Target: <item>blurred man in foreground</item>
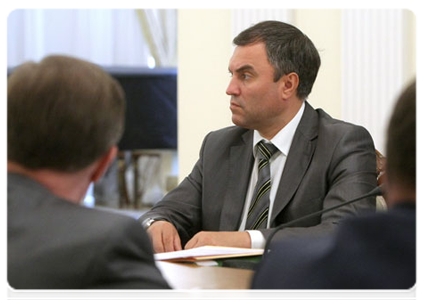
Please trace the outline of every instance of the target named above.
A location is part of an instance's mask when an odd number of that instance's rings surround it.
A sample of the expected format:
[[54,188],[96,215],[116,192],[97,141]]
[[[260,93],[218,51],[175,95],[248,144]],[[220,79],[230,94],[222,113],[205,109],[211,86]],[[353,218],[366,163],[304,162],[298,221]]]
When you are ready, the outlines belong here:
[[117,153],[117,144],[123,131],[125,103],[124,94],[119,84],[98,67],[85,61],[63,56],[50,56],[38,63],[26,63],[16,69],[8,79],[8,282],[15,289],[145,288],[169,288],[156,267],[148,237],[137,221],[127,217],[79,206],[91,182],[99,180]]

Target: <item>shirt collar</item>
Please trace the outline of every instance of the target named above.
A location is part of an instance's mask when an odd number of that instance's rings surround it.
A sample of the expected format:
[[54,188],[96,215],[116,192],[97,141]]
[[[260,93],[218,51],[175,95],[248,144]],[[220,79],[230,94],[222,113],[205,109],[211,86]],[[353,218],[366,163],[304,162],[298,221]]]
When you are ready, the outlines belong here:
[[[278,148],[280,152],[287,156],[296,130],[303,114],[305,107],[305,103],[303,102],[299,110],[292,120],[275,135],[270,141],[270,142]],[[262,140],[269,142],[268,140],[261,136],[257,130],[254,130],[253,143],[253,153],[255,158],[256,152],[256,144]]]

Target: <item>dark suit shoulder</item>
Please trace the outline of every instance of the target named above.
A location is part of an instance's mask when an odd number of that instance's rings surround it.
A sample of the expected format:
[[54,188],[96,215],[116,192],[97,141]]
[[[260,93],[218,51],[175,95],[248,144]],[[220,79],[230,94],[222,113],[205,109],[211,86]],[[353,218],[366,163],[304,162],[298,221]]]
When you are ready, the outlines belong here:
[[88,243],[95,243],[101,239],[106,239],[114,228],[136,221],[126,216],[114,213],[82,206],[56,196],[46,188],[40,184],[26,177],[14,174],[8,176],[8,213],[9,217],[8,224],[8,229],[11,234],[9,238],[13,239],[15,234],[23,230],[31,236],[36,236],[42,232],[47,228],[51,236],[56,236],[58,240],[72,239],[73,242]]
[[[293,239],[282,241],[275,241],[270,248],[270,255],[266,255],[255,275],[253,283],[253,288],[306,289],[402,289],[412,287],[415,283],[415,210],[393,210],[386,213],[375,213],[364,216],[351,218],[344,221],[334,233],[325,236]],[[283,273],[287,275],[280,279],[276,273]]]
[[297,129],[296,135],[299,135],[303,137],[307,140],[314,140],[315,138],[319,138],[320,142],[327,146],[328,145],[333,145],[344,136],[356,136],[361,139],[362,138],[366,139],[366,141],[372,141],[370,134],[364,127],[343,121],[332,117],[322,109],[315,109],[307,102],[305,102],[305,109],[302,117]]
[[399,239],[404,239],[404,242],[412,240],[415,233],[416,216],[415,209],[408,207],[396,207],[385,212],[371,213],[366,213],[362,215],[345,219],[337,232],[335,238],[339,240],[354,239],[354,235],[358,239],[356,245],[361,245],[363,253],[367,251],[367,241],[372,240],[373,243],[377,243],[379,239],[381,242],[389,240],[394,236]]
[[318,116],[319,122],[319,128],[320,132],[325,132],[334,134],[338,135],[342,135],[348,133],[353,133],[370,136],[370,133],[362,126],[343,121],[332,117],[328,114],[322,109],[315,109]]
[[214,131],[210,132],[206,137],[206,139],[213,141],[228,141],[232,142],[237,141],[241,139],[243,135],[249,132],[254,132],[251,130],[236,126],[230,126]]
[[206,154],[204,155],[210,154],[210,157],[215,157],[219,153],[226,153],[226,151],[229,151],[232,146],[243,145],[253,136],[253,130],[250,130],[243,128],[235,126],[231,126],[225,128],[210,132],[204,139],[202,146],[201,153]]
[[11,286],[15,288],[164,288],[168,287],[154,263],[153,253],[148,236],[140,224],[134,219],[120,214],[81,206],[55,196],[41,185],[25,177],[17,175],[8,175],[8,279]]

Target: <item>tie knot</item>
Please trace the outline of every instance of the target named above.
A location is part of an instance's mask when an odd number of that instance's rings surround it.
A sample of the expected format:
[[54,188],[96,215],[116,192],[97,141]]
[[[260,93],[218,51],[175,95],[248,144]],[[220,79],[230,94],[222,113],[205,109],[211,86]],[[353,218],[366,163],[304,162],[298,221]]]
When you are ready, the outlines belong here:
[[278,150],[279,151],[277,147],[271,143],[266,143],[262,140],[257,144],[259,157],[266,160],[270,160],[270,159],[274,153],[275,154]]

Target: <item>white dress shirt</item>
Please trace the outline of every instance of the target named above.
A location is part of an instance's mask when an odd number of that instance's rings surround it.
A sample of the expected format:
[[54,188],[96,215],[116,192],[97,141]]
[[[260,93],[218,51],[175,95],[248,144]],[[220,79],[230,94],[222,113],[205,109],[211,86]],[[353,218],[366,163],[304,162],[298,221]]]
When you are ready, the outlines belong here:
[[[286,160],[288,154],[292,143],[293,138],[304,111],[305,106],[304,101],[301,107],[293,119],[272,138],[270,142],[278,148],[280,152],[275,153],[270,159],[271,177],[271,188],[269,196],[270,201],[269,208],[269,215],[266,228],[269,228],[273,205]],[[242,217],[242,221],[239,230],[244,232],[246,224],[248,212],[258,177],[258,158],[256,155],[257,151],[256,144],[262,140],[269,143],[269,141],[260,135],[258,131],[254,130],[253,145],[253,153],[255,160],[245,201],[244,209]],[[257,230],[247,230],[251,238],[251,248],[264,248],[266,241],[262,233]]]

